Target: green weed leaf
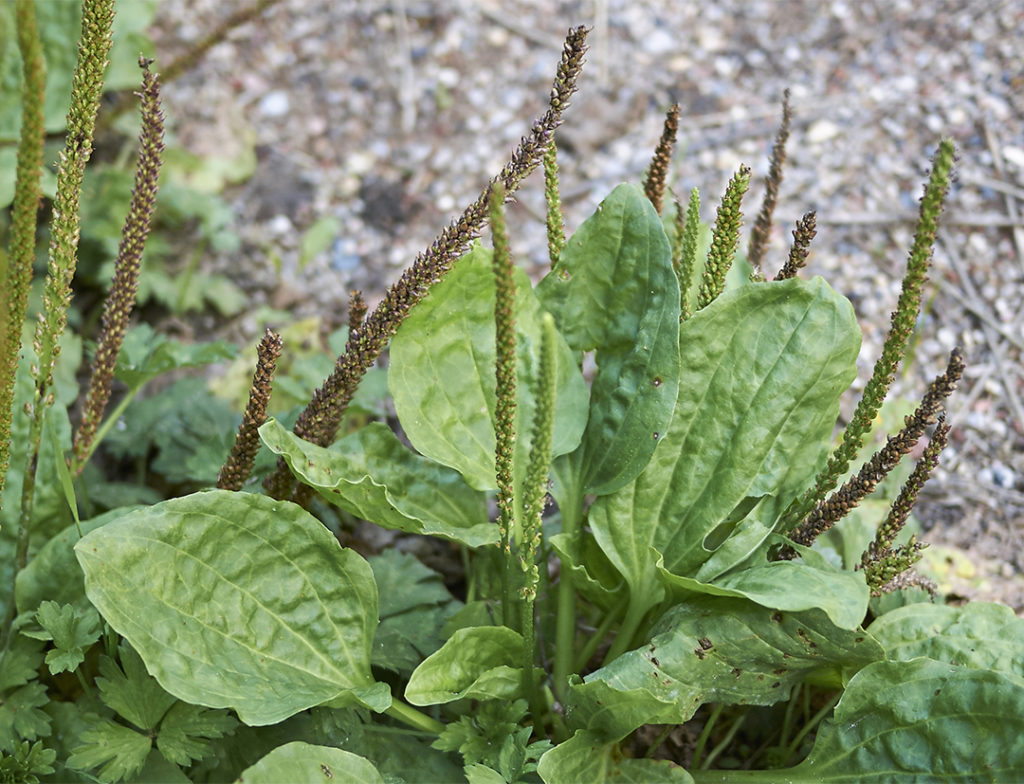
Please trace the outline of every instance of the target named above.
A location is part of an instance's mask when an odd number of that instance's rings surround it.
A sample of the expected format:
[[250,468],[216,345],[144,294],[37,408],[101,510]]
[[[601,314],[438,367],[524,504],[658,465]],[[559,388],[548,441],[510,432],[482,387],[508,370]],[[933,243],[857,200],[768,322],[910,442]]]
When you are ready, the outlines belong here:
[[50,700],[44,685],[35,681],[4,694],[0,700],[0,747],[9,751],[17,738],[32,740],[50,734],[50,718],[40,708],[48,704]]
[[887,659],[905,661],[924,656],[939,661],[966,667],[1001,672],[1024,678],[1024,619],[1019,618],[1005,605],[982,602],[971,602],[961,607],[930,604],[915,604],[893,610],[872,623],[868,630],[885,649]]
[[56,758],[56,751],[45,748],[41,740],[31,744],[27,741],[16,745],[11,754],[0,753],[0,781],[21,784],[37,784],[39,780],[38,776],[50,774],[54,772],[52,764]]
[[479,699],[506,699],[518,695],[521,685],[521,666],[524,641],[520,634],[504,626],[463,628],[457,631],[447,640],[440,650],[428,657],[413,673],[406,688],[405,697],[411,703],[418,706],[448,703],[462,698]]
[[469,487],[457,472],[414,453],[402,444],[390,429],[382,423],[372,423],[341,439],[326,450],[297,437],[274,420],[270,420],[260,428],[261,438],[274,453],[282,455],[295,475],[304,483],[316,488],[325,499],[353,514],[387,528],[416,533],[436,535],[474,547],[497,542],[497,527],[488,523],[484,494]]
[[570,347],[577,351],[595,350],[598,372],[593,381],[589,418],[583,440],[582,480],[586,491],[601,494],[612,492],[635,478],[645,467],[671,419],[679,383],[678,331],[680,310],[678,281],[672,267],[669,243],[660,220],[649,200],[635,186],[619,185],[601,204],[595,214],[582,224],[566,244],[554,269],[537,287],[537,296],[552,315]]
[[102,719],[92,725],[81,734],[82,744],[77,747],[68,759],[67,764],[72,769],[89,770],[99,767],[98,776],[101,781],[110,783],[119,781],[140,771],[145,763],[152,744],[150,738],[135,731],[106,719]]
[[[495,407],[495,340],[494,311],[495,289],[490,250],[476,245],[407,317],[391,344],[388,382],[398,416],[411,444],[423,455],[458,470],[472,487],[482,490],[496,489],[494,417]],[[515,465],[517,486],[521,486],[529,456],[542,331],[541,306],[524,271],[516,270],[515,327],[518,350]],[[588,392],[572,351],[559,339],[553,456],[575,450],[584,429]]]
[[202,366],[234,358],[238,350],[230,344],[222,341],[194,344],[182,343],[157,333],[148,325],[142,324],[128,330],[118,358],[116,377],[135,390],[156,376],[179,368]]
[[251,767],[247,768],[237,780],[238,784],[278,784],[285,781],[318,782],[342,781],[353,784],[385,784],[385,780],[371,762],[363,757],[340,749],[314,745],[297,741],[276,748]]
[[807,760],[787,771],[765,771],[764,781],[821,782],[862,782],[870,778],[940,781],[1015,781],[1024,767],[1024,680],[1008,674],[950,665],[924,658],[903,662],[875,662],[854,675],[835,710],[834,718],[823,723]]
[[47,653],[45,660],[52,674],[75,670],[85,657],[85,653],[100,636],[99,616],[93,608],[78,610],[70,605],[60,605],[52,601],[43,601],[36,613],[36,620],[42,628],[41,632],[23,629],[22,633],[33,638],[43,640],[52,640],[55,648]]
[[769,705],[788,698],[791,688],[811,676],[840,686],[846,674],[883,657],[882,647],[865,632],[839,629],[822,612],[786,613],[771,610],[742,599],[706,597],[696,597],[674,607],[656,624],[650,644],[622,655],[570,688],[570,721],[596,733],[606,740],[617,741],[643,723],[685,723],[703,703]]
[[[660,553],[665,571],[690,578],[716,553],[709,545],[726,546],[729,536],[743,536],[751,524],[764,537],[781,511],[812,479],[829,445],[838,410],[839,397],[855,376],[860,333],[850,304],[820,279],[744,286],[723,295],[680,326],[680,352],[684,377],[672,423],[642,475],[612,495],[599,497],[590,511],[590,524],[598,543],[629,583],[631,595],[657,601],[656,563]],[[736,557],[739,561],[755,542],[746,541]],[[731,527],[723,542],[718,530],[723,523]],[[717,563],[718,573],[735,564]]]
[[239,723],[224,710],[212,710],[182,702],[176,702],[167,712],[160,724],[157,740],[157,748],[168,761],[187,767],[194,761],[202,759],[212,752],[210,741],[231,732]]
[[110,657],[102,656],[98,665],[102,677],[96,678],[102,701],[119,715],[133,724],[141,730],[153,730],[175,701],[148,672],[138,653],[129,645],[122,642],[118,650],[121,667]]
[[136,511],[89,534],[74,548],[85,573],[87,595],[113,628],[129,640],[163,688],[185,701],[210,707],[233,707],[248,725],[276,723],[308,707],[334,700],[355,702],[379,711],[391,704],[387,686],[375,683],[370,673],[370,650],[377,621],[377,592],[369,565],[353,551],[342,548],[322,524],[296,505],[250,494],[210,490]]
[[686,770],[667,760],[633,759],[625,758],[615,743],[607,742],[588,731],[578,731],[573,737],[550,750],[542,757],[538,766],[538,772],[546,784],[561,784],[565,782],[585,782],[597,784],[693,784],[694,780]]

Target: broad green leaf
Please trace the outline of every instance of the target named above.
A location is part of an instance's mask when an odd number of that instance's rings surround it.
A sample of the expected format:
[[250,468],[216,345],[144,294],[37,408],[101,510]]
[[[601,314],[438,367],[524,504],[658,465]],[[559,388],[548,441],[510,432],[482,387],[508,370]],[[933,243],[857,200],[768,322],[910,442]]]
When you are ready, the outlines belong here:
[[117,378],[135,390],[151,379],[169,371],[185,367],[201,366],[233,358],[237,352],[235,347],[223,341],[197,344],[186,344],[160,335],[147,325],[142,324],[128,330],[118,358],[116,373]]
[[[477,244],[404,320],[391,344],[388,382],[398,416],[411,444],[423,455],[458,470],[472,487],[484,490],[496,489],[494,417],[495,401],[495,372],[494,281],[490,251]],[[516,476],[521,481],[529,453],[535,406],[534,393],[538,371],[543,312],[524,271],[516,270],[515,324],[517,345]],[[588,392],[572,351],[559,339],[553,455],[561,455],[576,448],[585,426]]]
[[552,314],[570,347],[578,351],[596,350],[597,373],[592,386],[589,418],[583,440],[582,480],[587,492],[602,494],[613,492],[635,478],[647,464],[671,419],[680,378],[678,347],[679,285],[672,266],[669,243],[658,216],[648,199],[635,186],[619,185],[599,206],[597,212],[580,226],[567,243],[556,266],[537,287],[537,297]]
[[372,664],[408,676],[426,657],[440,648],[443,642],[442,631],[446,623],[463,605],[449,593],[440,574],[428,568],[410,554],[387,550],[379,556],[368,559],[378,588],[380,623],[377,628],[373,650]]
[[624,757],[614,742],[607,742],[590,732],[583,730],[577,732],[573,737],[550,750],[541,757],[538,767],[538,772],[546,784],[562,784],[568,782],[586,782],[590,784],[691,784],[694,780],[686,770],[667,760],[633,759]]
[[[656,564],[659,553],[665,569],[675,575],[692,578],[715,553],[707,544],[722,545],[719,526],[751,508],[748,519],[736,521],[731,536],[745,536],[749,525],[770,528],[778,514],[812,479],[829,445],[841,395],[855,376],[860,335],[850,303],[817,278],[746,286],[727,292],[681,325],[680,340],[683,379],[672,423],[642,475],[612,495],[599,497],[590,511],[589,523],[599,544],[628,582],[640,613],[656,601]],[[717,563],[719,573],[730,564]]]
[[371,762],[363,757],[340,749],[314,745],[305,742],[295,741],[275,749],[251,767],[247,768],[237,780],[238,784],[279,784],[287,781],[312,783],[317,782],[343,781],[353,784],[384,784],[384,779]]
[[361,518],[385,527],[413,533],[435,535],[474,547],[498,542],[497,526],[488,522],[485,495],[467,485],[458,472],[414,453],[402,444],[384,423],[372,423],[339,440],[326,450],[296,436],[272,419],[260,428],[261,439],[274,453],[283,456],[292,471],[302,482],[315,488],[328,501]]
[[520,695],[524,640],[520,634],[504,626],[463,628],[455,632],[440,649],[422,662],[409,679],[405,694],[406,701],[419,706],[441,704],[464,698],[479,699],[505,699]]
[[[18,573],[15,585],[15,598],[18,614],[32,612],[38,608],[41,602],[48,599],[61,604],[70,604],[77,610],[82,611],[91,606],[85,594],[82,572],[74,554],[74,546],[80,538],[78,527],[72,524],[45,543],[29,562],[26,568]],[[111,511],[82,522],[81,527],[83,535],[140,507],[129,507]]]
[[930,604],[915,604],[891,611],[871,624],[869,631],[885,649],[887,659],[905,661],[918,657],[924,657],[961,666],[1007,673],[1024,678],[1024,619],[1019,618],[1005,605],[983,602],[971,602],[961,607]]
[[574,724],[598,733],[607,740],[618,740],[644,723],[681,723],[687,721],[701,704],[711,702],[734,704],[770,705],[787,698],[792,688],[813,674],[817,680],[841,685],[844,674],[884,657],[882,649],[866,632],[839,629],[822,612],[788,613],[766,609],[746,600],[701,596],[674,607],[656,624],[650,644],[622,655],[570,688],[568,716]]
[[861,783],[869,780],[967,781],[1018,781],[1024,766],[1024,680],[1012,675],[945,664],[925,658],[904,662],[877,662],[866,667],[851,679],[832,719],[822,723],[809,756],[797,767],[784,771],[766,771],[765,781]]
[[370,672],[370,651],[377,620],[377,592],[369,565],[353,551],[343,548],[321,523],[297,506],[254,494],[211,491],[176,499],[131,513],[89,534],[74,548],[85,573],[86,593],[114,629],[128,639],[162,686],[181,700],[206,706],[235,708],[243,722],[252,725],[276,723],[310,706],[345,698],[379,711],[391,704],[386,685],[375,683]]
[[152,742],[149,737],[129,728],[115,723],[107,719],[101,719],[83,732],[80,738],[82,742],[68,759],[67,764],[70,768],[85,771],[99,767],[98,776],[102,782],[115,782],[132,775],[142,769],[150,752]]
[[677,591],[690,591],[716,596],[746,598],[766,608],[794,612],[822,609],[837,627],[849,630],[857,629],[865,618],[868,606],[869,593],[863,573],[828,568],[797,561],[778,561],[765,563],[731,572],[711,583],[704,583],[692,578],[675,576],[662,568],[658,571],[666,584]]

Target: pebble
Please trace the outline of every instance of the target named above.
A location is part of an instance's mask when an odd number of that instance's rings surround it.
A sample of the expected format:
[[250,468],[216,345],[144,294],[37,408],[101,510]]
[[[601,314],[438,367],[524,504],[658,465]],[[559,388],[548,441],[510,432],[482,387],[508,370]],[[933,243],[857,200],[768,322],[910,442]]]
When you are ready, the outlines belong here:
[[289,111],[291,107],[291,102],[288,92],[281,90],[276,90],[268,93],[260,99],[258,107],[259,114],[269,118],[273,118],[285,116]]

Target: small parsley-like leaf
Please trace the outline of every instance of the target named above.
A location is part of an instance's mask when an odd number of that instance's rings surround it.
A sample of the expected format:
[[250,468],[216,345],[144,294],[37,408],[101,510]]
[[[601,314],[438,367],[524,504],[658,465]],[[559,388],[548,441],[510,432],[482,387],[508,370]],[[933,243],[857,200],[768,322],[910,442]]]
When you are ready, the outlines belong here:
[[104,656],[100,657],[99,668],[102,677],[96,677],[96,683],[100,690],[102,701],[122,717],[141,729],[153,729],[176,700],[172,695],[168,694],[146,670],[141,658],[128,643],[122,642],[119,648],[120,668],[111,658]]
[[64,671],[74,671],[84,660],[86,651],[100,636],[99,614],[91,607],[82,612],[70,604],[60,605],[52,601],[44,601],[40,605],[35,617],[43,631],[22,630],[24,634],[37,639],[53,641],[55,649],[48,652],[45,659],[51,673],[55,675]]
[[226,710],[213,710],[182,702],[177,702],[167,712],[160,725],[157,740],[157,747],[167,760],[187,767],[194,760],[201,760],[211,752],[209,740],[219,738],[233,731],[238,723]]
[[70,768],[81,770],[88,770],[100,767],[97,775],[101,781],[111,784],[136,773],[143,767],[151,747],[151,739],[129,728],[105,719],[82,732],[81,739],[84,743],[75,748],[67,762]]
[[477,763],[472,765],[467,765],[465,769],[466,778],[470,784],[507,784],[506,778],[500,773],[482,764]]
[[500,769],[500,754],[506,739],[516,736],[519,729],[518,722],[525,714],[528,705],[525,700],[516,700],[510,703],[491,701],[483,704],[474,716],[462,716],[458,721],[448,724],[432,747],[445,751],[457,751],[461,753],[467,766],[480,763],[494,769]]
[[37,784],[39,780],[38,776],[53,773],[55,769],[51,766],[57,756],[55,751],[44,747],[41,740],[31,745],[27,740],[19,744],[15,745],[12,753],[0,753],[0,782],[17,782],[21,784]]
[[5,655],[0,658],[0,692],[6,691],[14,687],[24,685],[36,677],[38,669],[43,660],[42,645],[19,634],[12,641]]
[[37,682],[20,687],[0,698],[0,739],[7,739],[8,747],[17,738],[32,740],[50,734],[50,717],[38,709],[50,702],[44,686]]

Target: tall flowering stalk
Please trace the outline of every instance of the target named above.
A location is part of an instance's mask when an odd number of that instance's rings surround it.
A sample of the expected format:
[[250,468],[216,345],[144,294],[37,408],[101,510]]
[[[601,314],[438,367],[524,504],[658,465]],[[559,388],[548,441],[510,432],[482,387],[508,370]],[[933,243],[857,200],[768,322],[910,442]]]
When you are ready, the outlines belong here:
[[115,366],[129,323],[135,300],[143,251],[149,232],[158,189],[158,179],[162,160],[164,127],[160,101],[158,77],[150,71],[151,60],[140,57],[139,64],[143,71],[143,82],[139,95],[141,99],[142,125],[139,138],[140,146],[131,201],[122,232],[112,283],[104,305],[101,331],[92,365],[92,372],[82,418],[73,442],[73,466],[76,474],[82,472],[94,446],[94,438],[109,399]]
[[34,342],[37,364],[32,368],[36,386],[31,404],[28,460],[22,490],[19,536],[16,558],[17,569],[23,568],[26,564],[35,485],[35,470],[45,412],[53,402],[52,381],[60,340],[65,328],[71,296],[71,281],[75,271],[80,230],[79,206],[84,169],[92,151],[92,142],[103,79],[112,40],[113,0],[84,0],[78,60],[72,81],[71,103],[67,119],[67,133],[64,150],[60,156],[51,230],[47,277],[43,294],[43,311],[35,329]]
[[[459,218],[444,229],[429,248],[420,254],[367,317],[358,333],[350,335],[344,351],[337,360],[333,371],[300,415],[294,427],[295,435],[321,446],[327,446],[334,441],[342,418],[363,376],[376,360],[407,315],[447,273],[481,230],[487,218],[488,202],[492,187],[500,182],[508,195],[516,190],[524,178],[539,165],[573,93],[583,60],[587,30],[582,26],[569,31],[550,96],[548,110],[533,126],[529,135],[523,138],[509,162]],[[291,495],[295,486],[294,480],[283,460],[279,460],[275,471],[263,485],[272,497],[281,498]],[[308,502],[311,492],[300,488],[292,499],[300,503]]]
[[231,451],[227,460],[218,475],[217,488],[239,491],[252,472],[260,443],[258,429],[267,421],[267,409],[272,390],[272,384],[277,362],[282,349],[282,340],[278,334],[268,329],[257,348],[258,360],[249,394],[248,402]]
[[789,136],[792,113],[789,101],[790,92],[787,88],[784,93],[782,120],[772,149],[768,174],[765,183],[765,192],[761,207],[752,230],[747,257],[753,269],[751,278],[763,281],[762,264],[769,241],[773,214],[777,202],[779,189],[783,178],[783,167],[786,157],[785,146]]
[[786,532],[798,525],[835,486],[859,451],[904,356],[920,310],[922,292],[931,260],[940,216],[949,185],[955,150],[953,141],[946,139],[941,141],[935,156],[929,180],[924,189],[914,241],[910,253],[900,295],[882,351],[850,422],[844,431],[841,442],[817,477],[814,486],[789,507],[780,522],[780,530]]
[[43,164],[45,68],[33,0],[18,0],[15,8],[18,44],[23,63],[22,78],[22,124],[17,161],[15,193],[12,209],[11,234],[6,267],[0,270],[0,296],[4,311],[0,315],[0,492],[3,488],[10,458],[10,441],[16,373],[35,253],[35,240]]
[[680,286],[681,321],[688,319],[692,314],[689,302],[694,269],[696,262],[697,251],[700,228],[700,195],[697,188],[693,188],[688,201],[688,205],[684,213],[680,204],[676,202],[675,240],[673,250],[673,264]]
[[810,250],[810,243],[816,235],[816,211],[809,211],[799,219],[793,232],[793,243],[786,262],[776,276],[774,280],[779,281],[794,278],[806,264]]
[[651,162],[646,173],[645,186],[645,194],[651,202],[659,215],[661,214],[668,172],[676,141],[680,109],[679,104],[674,104],[668,111],[664,122],[663,131]]
[[559,190],[559,176],[557,160],[557,148],[553,135],[543,156],[543,165],[545,180],[546,222],[549,257],[552,267],[556,265],[566,241],[562,208]]
[[726,276],[733,262],[738,244],[742,215],[740,208],[743,197],[749,187],[750,169],[745,165],[740,167],[729,183],[716,214],[716,219],[712,232],[712,239],[698,295],[697,310],[702,309],[716,299],[724,289]]

